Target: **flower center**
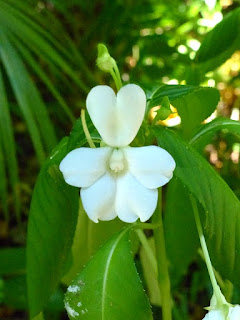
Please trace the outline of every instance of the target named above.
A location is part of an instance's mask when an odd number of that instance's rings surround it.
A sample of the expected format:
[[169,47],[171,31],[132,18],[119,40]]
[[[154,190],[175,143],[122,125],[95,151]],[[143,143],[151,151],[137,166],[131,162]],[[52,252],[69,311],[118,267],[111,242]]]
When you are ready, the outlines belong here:
[[110,169],[116,173],[120,172],[124,170],[125,166],[124,161],[125,163],[123,152],[119,149],[115,149],[112,154],[110,158],[109,163]]

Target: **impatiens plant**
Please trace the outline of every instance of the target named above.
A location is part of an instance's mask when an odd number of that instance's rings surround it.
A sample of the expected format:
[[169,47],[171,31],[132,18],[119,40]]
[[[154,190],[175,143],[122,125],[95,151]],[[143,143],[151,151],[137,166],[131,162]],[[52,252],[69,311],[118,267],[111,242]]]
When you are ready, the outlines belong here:
[[[50,298],[60,285],[67,287],[64,304],[70,319],[105,320],[137,319],[144,320],[156,318],[167,320],[173,319],[176,302],[171,292],[171,285],[182,277],[195,257],[200,241],[202,256],[206,263],[213,290],[213,297],[204,318],[204,312],[200,317],[209,320],[235,320],[240,318],[240,307],[227,302],[216,280],[222,277],[236,283],[240,276],[240,244],[239,240],[240,224],[240,206],[239,201],[228,186],[201,155],[203,148],[216,132],[223,127],[240,134],[240,123],[230,120],[218,119],[206,124],[200,124],[215,111],[220,96],[216,89],[207,87],[172,85],[161,85],[152,93],[146,92],[136,84],[122,84],[119,70],[115,61],[109,54],[105,46],[99,44],[98,68],[111,74],[117,89],[116,93],[111,87],[104,85],[95,86],[87,95],[86,104],[69,137],[65,137],[53,151],[41,170],[33,196],[29,221],[27,254],[28,264],[28,290],[31,319],[44,319],[44,309]],[[174,116],[174,106],[181,118],[181,126],[172,130],[163,126],[162,120]],[[161,314],[153,310],[151,306],[161,307]],[[158,110],[154,119],[153,111],[155,106]],[[162,194],[161,187],[167,185]]]

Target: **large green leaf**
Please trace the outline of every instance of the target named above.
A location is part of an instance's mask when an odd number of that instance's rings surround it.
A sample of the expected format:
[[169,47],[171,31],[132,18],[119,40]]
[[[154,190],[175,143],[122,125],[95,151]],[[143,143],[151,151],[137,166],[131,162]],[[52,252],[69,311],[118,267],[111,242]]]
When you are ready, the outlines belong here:
[[197,249],[200,245],[192,208],[189,198],[189,192],[179,180],[173,178],[168,185],[166,197],[166,203],[164,219],[164,225],[166,244],[167,255],[170,263],[170,269],[172,284],[175,285],[187,271],[188,266],[193,260],[196,255]]
[[212,114],[215,109],[220,98],[219,92],[215,88],[205,87],[186,86],[176,85],[163,85],[158,89],[154,92],[149,103],[150,107],[162,104],[162,99],[167,95],[171,104],[176,107],[179,114],[181,118],[182,126],[185,136],[189,136],[198,125],[204,120]]
[[240,49],[240,9],[238,8],[224,17],[224,19],[220,23],[216,25],[214,29],[209,32],[204,39],[197,53],[195,60],[201,72],[207,72],[214,69],[219,66],[227,60],[235,51]]
[[128,228],[117,234],[102,247],[99,250],[85,268],[76,278],[68,289],[65,300],[65,306],[71,319],[107,320],[108,319],[121,320],[125,318],[131,320],[135,319],[142,320],[152,319],[151,309],[147,297],[144,292],[137,271],[135,267],[130,249],[128,238]]
[[[240,269],[240,256],[238,253],[240,249],[240,202],[229,187],[204,158],[199,155],[190,145],[186,143],[176,134],[165,128],[159,127],[155,130],[159,145],[166,149],[174,158],[176,162],[176,168],[174,173],[194,196],[203,208],[206,214],[206,218],[204,224],[204,228],[211,257],[215,268],[225,277],[232,281],[234,284],[239,285]],[[202,222],[204,218],[202,214]]]
[[68,139],[66,138],[60,142],[42,168],[35,187],[31,204],[28,228],[27,247],[27,272],[28,292],[30,311],[32,317],[42,311],[50,296],[56,288],[60,280],[64,273],[71,248],[77,220],[79,193],[78,189],[70,186],[66,184],[59,170],[59,163],[66,154]]
[[222,130],[240,135],[240,123],[239,121],[235,121],[227,118],[217,118],[212,121],[208,123],[201,126],[190,141],[190,145],[191,144],[196,148],[200,149],[204,147],[218,131]]

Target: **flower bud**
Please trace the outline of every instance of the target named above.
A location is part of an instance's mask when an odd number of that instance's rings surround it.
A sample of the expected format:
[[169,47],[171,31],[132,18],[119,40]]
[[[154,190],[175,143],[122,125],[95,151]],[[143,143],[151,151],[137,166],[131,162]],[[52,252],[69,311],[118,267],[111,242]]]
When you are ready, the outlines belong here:
[[108,51],[106,46],[102,44],[98,44],[98,57],[96,61],[97,65],[99,68],[101,70],[105,72],[110,72],[113,68],[115,64],[115,60],[111,57]]

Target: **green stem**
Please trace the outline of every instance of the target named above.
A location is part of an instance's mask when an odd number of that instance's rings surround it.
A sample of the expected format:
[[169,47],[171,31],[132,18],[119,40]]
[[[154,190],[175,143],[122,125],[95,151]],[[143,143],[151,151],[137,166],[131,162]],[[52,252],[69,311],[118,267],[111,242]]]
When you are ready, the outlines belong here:
[[190,198],[193,210],[197,228],[203,253],[208,271],[212,285],[214,293],[216,297],[219,302],[223,301],[221,292],[217,282],[214,274],[214,270],[212,265],[207,246],[203,232],[203,231],[199,214],[197,204],[195,198],[191,195],[190,194]]
[[168,263],[166,253],[164,233],[162,215],[162,193],[161,188],[159,188],[158,205],[151,222],[159,224],[159,228],[158,228],[153,231],[155,243],[158,268],[158,279],[162,300],[162,320],[172,320],[171,303],[172,299],[171,298],[170,283],[170,279],[168,269]]
[[118,78],[117,77],[115,71],[114,73],[114,69],[111,69],[110,72],[111,75],[117,88],[118,91],[121,87],[122,86],[119,86]]
[[83,130],[85,134],[87,141],[91,149],[92,148],[96,148],[96,147],[92,139],[88,129],[85,117],[85,109],[81,109],[81,119]]
[[117,78],[118,84],[117,83],[118,91],[122,86],[122,82],[120,73],[116,62],[115,62],[114,66],[114,70],[116,74]]
[[150,246],[146,236],[142,230],[138,229],[135,230],[135,231],[138,236],[139,239],[143,247],[148,258],[148,260],[151,264],[156,275],[157,275],[157,262],[154,254],[151,247]]

